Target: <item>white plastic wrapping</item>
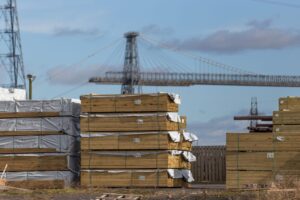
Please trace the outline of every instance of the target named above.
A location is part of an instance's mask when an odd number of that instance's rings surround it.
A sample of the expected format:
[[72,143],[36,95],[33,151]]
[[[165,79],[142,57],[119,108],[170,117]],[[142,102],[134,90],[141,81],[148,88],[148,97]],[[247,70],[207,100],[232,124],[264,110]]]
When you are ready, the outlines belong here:
[[6,172],[4,178],[8,181],[17,181],[36,180],[64,180],[65,186],[68,187],[72,186],[78,175],[69,171],[36,171],[32,172]]
[[26,98],[26,90],[24,89],[8,88],[4,88],[0,87],[0,101],[4,101],[21,100],[25,100]]
[[141,135],[164,134],[168,134],[170,138],[172,141],[177,143],[180,142],[180,133],[176,131],[170,131],[166,132],[125,132],[117,133],[119,132],[114,133],[104,132],[93,132],[92,134],[88,133],[81,133],[80,136],[84,138],[102,137],[113,136],[120,136],[137,135],[135,136]]
[[174,103],[179,104],[181,104],[181,99],[179,95],[180,94],[171,93],[167,94],[169,95],[170,99],[172,99]]
[[75,135],[79,136],[80,135],[79,124],[78,119],[71,117],[49,117],[45,118],[20,118],[4,119],[0,119],[0,131],[41,131],[39,132],[48,131],[63,132],[69,135]]
[[182,154],[182,155],[185,159],[186,161],[191,162],[195,162],[196,160],[196,156],[192,154],[192,153],[187,151],[183,151]]
[[198,137],[194,134],[189,132],[183,132],[183,136],[185,141],[187,141],[191,142],[198,141]]
[[107,118],[126,117],[145,117],[149,116],[151,117],[153,116],[158,117],[163,116],[167,117],[168,120],[172,122],[181,122],[180,116],[175,112],[162,112],[160,113],[126,113],[108,114],[84,114],[80,116],[83,117],[96,117],[100,118],[103,117]]
[[32,112],[59,112],[61,117],[62,116],[72,116],[79,117],[80,115],[80,100],[74,99],[65,99],[61,98],[63,99],[49,100],[27,100],[5,101],[0,101],[0,112],[27,112],[25,113]]
[[75,136],[63,135],[46,135],[42,136],[16,136],[0,137],[0,147],[1,149],[5,149],[32,148],[47,148],[56,149],[57,152],[59,152],[76,153],[80,151],[79,142],[79,138],[73,137]]

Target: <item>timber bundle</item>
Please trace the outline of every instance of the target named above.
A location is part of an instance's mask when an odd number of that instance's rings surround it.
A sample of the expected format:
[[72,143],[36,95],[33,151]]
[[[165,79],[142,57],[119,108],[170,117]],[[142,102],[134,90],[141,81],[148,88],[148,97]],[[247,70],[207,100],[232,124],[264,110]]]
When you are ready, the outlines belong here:
[[186,128],[186,117],[182,117],[178,115],[180,100],[179,95],[174,95],[162,93],[155,94],[127,95],[93,95],[95,94],[81,96],[81,109],[82,111],[80,123],[81,129],[81,186],[88,187],[182,187],[187,182],[193,181],[190,169],[191,163],[195,158],[191,151],[193,141],[197,140],[196,136],[190,133],[184,131]]
[[1,168],[7,165],[5,176],[6,184],[10,186],[34,189],[64,188],[66,186],[70,186],[78,179],[79,167],[79,146],[80,133],[79,128],[80,104],[79,100],[65,99],[59,99],[57,100],[38,100],[0,101],[0,166]]
[[300,97],[287,97],[279,99],[279,111],[273,111],[273,131],[266,133],[227,133],[227,144],[226,165],[227,171],[226,184],[228,189],[266,188],[270,187],[275,183],[290,184],[294,181],[298,181],[300,176]]

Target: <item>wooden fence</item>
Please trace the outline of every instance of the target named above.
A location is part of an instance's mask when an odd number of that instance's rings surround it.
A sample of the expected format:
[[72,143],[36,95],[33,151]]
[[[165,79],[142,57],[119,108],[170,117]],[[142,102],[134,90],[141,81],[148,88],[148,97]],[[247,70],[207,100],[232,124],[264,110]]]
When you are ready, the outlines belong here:
[[224,146],[194,146],[193,149],[193,154],[197,157],[197,161],[192,163],[192,172],[195,180],[194,184],[221,184],[225,183],[226,177],[226,161],[225,163],[226,147]]

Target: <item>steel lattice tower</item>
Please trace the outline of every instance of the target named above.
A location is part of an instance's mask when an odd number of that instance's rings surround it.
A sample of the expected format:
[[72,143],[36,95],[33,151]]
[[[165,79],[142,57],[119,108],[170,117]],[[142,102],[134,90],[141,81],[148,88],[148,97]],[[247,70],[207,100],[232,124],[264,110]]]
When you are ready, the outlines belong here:
[[137,36],[140,35],[136,32],[127,32],[129,33],[125,33],[124,37],[126,38],[126,42],[125,59],[123,70],[123,82],[121,92],[123,94],[134,94],[136,89],[138,90],[138,93],[141,93],[141,86],[139,86],[139,82],[140,70],[138,54],[137,43]]
[[[251,100],[251,104],[250,115],[253,116],[257,116],[258,114],[258,106],[257,97],[252,97]],[[250,123],[250,130],[254,129],[255,127],[256,129],[257,121],[258,120],[251,120]]]
[[2,18],[0,30],[0,59],[2,67],[7,71],[10,83],[3,86],[14,88],[26,88],[26,81],[24,67],[23,59],[21,42],[19,24],[16,0],[5,0],[4,6],[3,4],[0,9],[1,13],[0,12]]

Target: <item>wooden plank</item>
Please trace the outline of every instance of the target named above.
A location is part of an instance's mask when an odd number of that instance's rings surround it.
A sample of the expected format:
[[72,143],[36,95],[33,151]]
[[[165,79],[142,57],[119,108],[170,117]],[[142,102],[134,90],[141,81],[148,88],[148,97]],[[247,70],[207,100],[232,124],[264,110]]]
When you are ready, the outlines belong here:
[[81,169],[156,169],[169,169],[167,168],[176,169],[182,169],[180,168],[189,169],[191,165],[183,159],[181,155],[177,155],[175,156],[171,155],[167,152],[160,152],[162,153],[154,152],[142,152],[138,151],[134,152],[123,152],[117,151],[119,152],[81,152]]
[[81,171],[81,186],[84,187],[182,187],[183,183],[182,179],[173,179],[169,177],[166,171],[154,172],[127,170],[129,171],[119,171],[111,172],[95,170],[96,171]]
[[100,137],[81,137],[81,150],[137,150],[135,149],[144,150],[183,150],[190,151],[192,147],[191,142],[183,141],[183,137],[181,134],[181,142],[173,142],[170,138],[168,134],[160,134],[158,131],[157,133],[147,134],[131,134],[133,135],[123,134],[125,135],[119,134]]
[[58,153],[56,149],[54,148],[0,148],[0,154],[6,154],[23,153],[53,153],[57,152]]
[[226,141],[227,151],[300,151],[300,130],[298,134],[292,133],[286,133],[282,132],[280,133],[274,132],[276,133],[227,133]]
[[67,156],[63,155],[61,156],[57,155],[47,156],[23,156],[17,155],[15,156],[0,156],[0,166],[4,166],[7,164],[8,166],[7,171],[10,172],[34,171],[64,171],[69,170],[68,167],[68,163]]
[[178,112],[178,104],[174,103],[168,94],[156,93],[158,94],[146,94],[124,95],[85,95],[80,97],[81,101],[81,111],[85,113],[115,113],[115,112],[119,113],[126,112],[126,113],[131,112]]
[[300,172],[299,170],[279,171],[275,172],[269,171],[235,171],[227,170],[226,175],[226,188],[229,189],[248,189],[267,188],[272,186],[272,183],[277,182],[287,182],[295,180],[299,180],[300,176]]
[[278,125],[300,125],[300,112],[298,111],[274,111],[273,114],[273,124]]
[[226,159],[226,169],[229,170],[294,170],[300,168],[300,152],[244,152],[227,152]]
[[60,113],[58,112],[0,112],[0,119],[15,118],[32,118],[49,117],[59,117],[60,115]]
[[25,180],[21,181],[7,181],[7,186],[19,188],[30,189],[36,190],[39,189],[64,189],[65,185],[64,180]]
[[65,134],[61,131],[0,131],[0,136],[34,136],[51,135],[60,135]]
[[152,115],[148,116],[148,115],[142,116],[144,115],[134,116],[113,116],[113,117],[105,115],[101,117],[93,116],[95,117],[81,117],[80,121],[81,131],[84,132],[110,132],[133,131],[179,131],[186,128],[186,121],[183,119],[183,123],[171,122],[167,117],[163,115]]

